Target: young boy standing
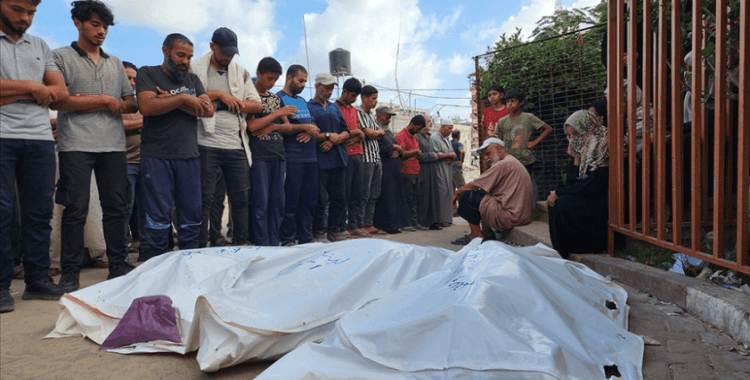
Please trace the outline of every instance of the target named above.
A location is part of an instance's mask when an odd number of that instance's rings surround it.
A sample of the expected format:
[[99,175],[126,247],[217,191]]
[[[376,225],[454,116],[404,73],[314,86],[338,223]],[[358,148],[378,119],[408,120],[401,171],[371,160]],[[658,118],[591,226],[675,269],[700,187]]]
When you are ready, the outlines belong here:
[[483,114],[483,121],[488,137],[492,136],[495,132],[498,121],[503,117],[509,114],[508,109],[503,101],[504,95],[504,87],[497,85],[493,85],[488,88],[487,96],[491,106],[484,109]]
[[[509,114],[498,121],[495,135],[505,142],[505,149],[522,163],[534,180],[534,165],[536,158],[534,154],[531,150],[540,143],[552,133],[552,127],[547,124],[532,114],[520,111],[525,101],[525,95],[523,91],[519,89],[511,89],[505,95],[505,101]],[[542,129],[541,135],[531,142],[530,138],[533,132],[538,129]]]
[[291,105],[283,106],[280,97],[270,91],[282,73],[282,67],[278,61],[270,57],[265,57],[258,63],[256,88],[261,100],[262,112],[247,116],[248,131],[252,134],[250,141],[253,165],[251,172],[251,209],[249,216],[254,231],[254,244],[258,246],[278,246],[280,242],[279,232],[283,218],[285,203],[284,181],[286,174],[286,158],[282,133],[288,133],[292,128],[287,117],[298,113],[297,108]]

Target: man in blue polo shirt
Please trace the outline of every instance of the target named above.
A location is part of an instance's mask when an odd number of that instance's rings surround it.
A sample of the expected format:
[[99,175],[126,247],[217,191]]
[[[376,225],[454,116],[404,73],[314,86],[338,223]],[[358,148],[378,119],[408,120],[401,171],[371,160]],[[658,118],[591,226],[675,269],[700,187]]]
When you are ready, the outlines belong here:
[[[309,243],[313,238],[312,226],[314,211],[318,197],[318,167],[316,142],[313,135],[303,131],[293,134],[284,134],[284,145],[286,153],[285,205],[284,216],[281,227],[280,236],[282,246],[294,245],[296,239],[299,244]],[[291,124],[313,124],[314,122],[304,98],[298,96],[304,89],[309,75],[302,65],[292,65],[287,70],[285,87],[277,93],[282,102],[282,106],[290,105],[297,108],[298,113],[287,118]]]
[[[337,241],[345,239],[349,236],[347,230],[341,231],[340,227],[346,215],[347,202],[345,185],[348,154],[342,143],[349,138],[349,129],[338,106],[329,101],[333,88],[336,83],[335,78],[330,74],[325,73],[316,75],[315,82],[316,93],[314,98],[308,102],[308,108],[320,131],[315,137],[318,142],[318,155],[319,177],[318,198],[313,225],[317,240],[324,240],[328,231],[327,239],[331,241]],[[330,201],[327,227],[325,221],[325,214],[326,204]]]
[[40,0],[0,0],[0,87],[3,91],[0,95],[0,313],[14,311],[14,301],[9,290],[12,278],[14,262],[10,238],[10,228],[14,211],[16,183],[19,191],[21,210],[24,275],[26,287],[21,299],[58,299],[65,292],[54,284],[48,273],[50,266],[49,252],[55,173],[54,142],[50,124],[48,104],[63,100],[69,96],[61,75],[54,62],[51,50],[43,40],[24,33],[30,26]]

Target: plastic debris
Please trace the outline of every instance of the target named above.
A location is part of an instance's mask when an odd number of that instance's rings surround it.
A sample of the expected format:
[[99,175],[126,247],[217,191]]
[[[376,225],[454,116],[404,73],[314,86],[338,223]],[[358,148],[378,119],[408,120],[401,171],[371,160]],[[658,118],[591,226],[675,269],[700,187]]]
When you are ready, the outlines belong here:
[[726,288],[734,288],[741,283],[741,280],[734,271],[728,271],[725,276],[723,270],[719,270],[711,275],[708,280],[716,284]]
[[740,288],[744,293],[750,296],[750,286],[747,284],[745,284],[740,287]]
[[684,275],[686,270],[690,267],[695,267],[696,270],[705,268],[709,264],[702,260],[679,253],[674,253],[672,258],[676,260],[675,264],[670,268],[670,271]]
[[645,335],[641,335],[641,337],[643,340],[645,345],[656,346],[661,346],[661,343],[658,341],[650,337]]

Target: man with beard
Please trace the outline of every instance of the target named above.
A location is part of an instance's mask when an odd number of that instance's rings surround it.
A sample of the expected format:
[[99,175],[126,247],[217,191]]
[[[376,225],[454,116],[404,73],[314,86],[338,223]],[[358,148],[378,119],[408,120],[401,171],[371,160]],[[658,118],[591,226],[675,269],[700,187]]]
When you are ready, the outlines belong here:
[[160,255],[168,250],[169,243],[168,238],[171,226],[172,204],[176,205],[178,220],[178,236],[180,249],[198,248],[201,222],[201,193],[200,158],[197,140],[198,117],[214,117],[214,108],[198,76],[188,72],[193,52],[193,44],[188,38],[180,34],[169,34],[164,41],[162,48],[164,60],[160,66],[144,66],[138,72],[136,82],[137,100],[140,111],[144,117],[141,144],[141,176],[145,215],[147,223],[144,229],[149,257]]
[[[346,170],[348,159],[347,151],[342,144],[349,138],[349,129],[338,106],[329,101],[337,80],[330,74],[325,73],[316,75],[315,82],[316,96],[308,102],[310,112],[320,130],[315,136],[319,149],[318,155],[319,175],[318,200],[313,223],[313,227],[318,241],[338,241],[349,238],[348,231],[339,229],[346,216]],[[330,199],[330,206],[326,224],[326,207]],[[327,229],[327,240],[325,234]]]
[[420,159],[422,152],[419,147],[416,135],[425,127],[426,123],[424,116],[418,115],[411,119],[410,123],[396,135],[396,142],[402,147],[403,151],[400,162],[400,170],[402,183],[405,188],[405,195],[409,210],[410,226],[403,229],[409,231],[426,230],[423,226],[418,223],[417,208],[418,210],[420,191],[420,181],[419,177],[420,169]]
[[436,208],[438,219],[442,227],[446,227],[452,223],[452,208],[450,202],[451,197],[454,191],[453,186],[453,177],[452,170],[453,162],[457,157],[450,142],[450,137],[453,126],[449,124],[443,124],[436,134],[435,132],[431,137],[433,148],[442,158],[435,166],[437,171],[436,182],[433,184],[434,190],[437,194],[436,201],[437,201]]
[[390,107],[382,106],[377,108],[375,117],[378,126],[384,130],[385,134],[381,139],[377,140],[382,167],[381,191],[376,203],[373,220],[373,226],[378,229],[390,234],[399,233],[401,228],[410,227],[409,208],[401,181],[400,166],[400,158],[404,151],[402,147],[396,142],[396,138],[389,126],[392,115],[397,114]]
[[448,153],[442,153],[435,150],[430,134],[432,126],[432,122],[429,117],[425,117],[425,127],[416,135],[419,147],[422,154],[419,159],[420,166],[419,175],[419,195],[418,218],[419,224],[433,230],[442,230],[440,223],[443,221],[439,218],[440,207],[439,171],[445,165],[442,161],[449,158]]
[[482,146],[476,150],[480,153],[481,160],[490,168],[472,182],[468,183],[456,191],[451,198],[452,205],[458,203],[457,214],[468,221],[471,233],[451,241],[454,245],[467,245],[473,238],[494,239],[493,229],[499,230],[504,239],[505,234],[515,226],[526,224],[530,221],[532,210],[532,182],[529,174],[523,165],[504,148],[504,142],[496,137],[486,139]]
[[13,267],[14,262],[10,236],[10,230],[14,212],[16,183],[20,194],[24,275],[26,287],[21,299],[58,299],[65,292],[54,284],[48,273],[50,266],[49,252],[55,173],[54,141],[51,129],[48,106],[51,102],[63,100],[68,97],[68,91],[50,50],[44,40],[24,33],[32,22],[40,0],[0,0],[0,108],[0,313],[14,311],[14,303],[9,287],[14,276]]
[[[210,53],[192,62],[190,70],[199,77],[211,101],[215,103],[214,118],[203,118],[199,119],[198,138],[201,166],[202,220],[199,246],[204,247],[208,245],[210,217],[220,170],[225,181],[227,194],[230,200],[233,225],[232,245],[248,245],[248,216],[250,180],[250,168],[252,161],[247,130],[246,115],[262,111],[260,99],[249,72],[241,66],[232,62],[233,57],[238,54],[237,37],[233,31],[223,27],[215,30],[210,43]],[[217,239],[212,245],[218,244],[221,240]]]
[[298,114],[287,116],[291,124],[308,128],[308,130],[284,135],[284,146],[286,154],[285,204],[284,215],[280,232],[281,244],[285,246],[292,245],[296,242],[300,244],[311,242],[313,238],[312,226],[314,211],[318,197],[318,163],[314,135],[319,132],[310,113],[307,103],[303,98],[298,96],[304,89],[309,75],[302,65],[292,65],[287,70],[285,87],[276,94],[281,98],[282,106],[290,105],[296,107]]
[[66,292],[73,292],[79,288],[79,275],[84,259],[84,230],[89,204],[91,173],[95,175],[103,216],[102,222],[109,268],[109,279],[126,274],[135,267],[128,262],[124,232],[128,213],[129,185],[127,173],[125,133],[121,115],[137,112],[132,88],[122,63],[119,59],[104,52],[101,47],[108,33],[108,27],[114,25],[114,16],[106,5],[98,1],[74,1],[71,13],[73,21],[79,33],[78,39],[69,46],[57,49],[53,52],[56,64],[62,73],[71,96],[64,101],[53,103],[50,108],[58,110],[57,125],[59,167],[60,175],[55,202],[64,206],[61,222],[61,266],[63,274],[59,284]]
[[387,233],[374,227],[374,213],[377,200],[381,193],[382,171],[382,162],[380,156],[378,141],[385,135],[385,130],[379,126],[375,118],[371,112],[377,104],[378,90],[373,86],[367,85],[363,87],[361,95],[361,106],[357,109],[360,122],[361,128],[365,135],[365,139],[363,143],[364,156],[362,194],[363,204],[361,208],[360,219],[362,222],[361,228],[363,232],[371,234],[385,234]]
[[250,140],[254,163],[251,175],[253,184],[252,191],[252,219],[256,246],[278,246],[280,242],[280,230],[284,215],[285,200],[284,185],[286,174],[286,157],[283,134],[299,132],[310,125],[290,124],[288,117],[298,113],[297,108],[290,105],[282,106],[280,97],[270,91],[282,73],[282,68],[279,62],[271,57],[265,57],[259,62],[256,73],[257,79],[255,86],[261,98],[262,111],[248,117],[248,128],[252,135]]

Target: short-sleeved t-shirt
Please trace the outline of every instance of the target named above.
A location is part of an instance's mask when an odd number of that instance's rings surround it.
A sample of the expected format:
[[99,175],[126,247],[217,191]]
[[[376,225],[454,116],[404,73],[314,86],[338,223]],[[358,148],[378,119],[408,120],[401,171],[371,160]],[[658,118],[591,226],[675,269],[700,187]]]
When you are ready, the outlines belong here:
[[[404,128],[396,136],[397,144],[401,146],[406,150],[410,150],[419,149],[417,138]],[[403,174],[419,174],[419,162],[415,155],[407,159],[401,159],[400,164],[400,172]]]
[[[364,160],[365,163],[376,163],[381,161],[378,140],[373,140],[366,136],[363,144]],[[368,128],[373,130],[377,130],[378,124],[371,111],[365,111],[360,107],[358,109],[360,124],[363,129]]]
[[488,137],[494,134],[496,130],[497,122],[503,117],[507,116],[509,113],[507,106],[500,111],[495,110],[492,106],[486,107],[483,112],[483,123],[486,128]]
[[[217,99],[217,107],[214,115],[215,125],[215,129],[213,133],[206,132],[202,123],[199,123],[198,134],[198,144],[202,146],[221,149],[239,150],[243,149],[242,140],[240,132],[242,122],[238,114],[229,111],[227,105]],[[231,95],[228,76],[227,70],[219,70],[209,66],[205,87],[207,91],[216,90],[220,90]],[[249,74],[246,70],[244,77],[249,81],[251,80]]]
[[479,209],[483,222],[494,228],[503,231],[529,222],[531,217],[533,200],[531,179],[525,167],[513,156],[509,155],[495,164],[472,182],[488,194],[482,199]]
[[464,149],[464,148],[463,144],[456,140],[451,140],[451,146],[453,150],[453,151],[456,155],[457,159],[453,164],[453,172],[456,173],[463,173],[462,167],[460,167],[457,165],[460,159],[460,151]]
[[[253,160],[262,161],[285,160],[285,153],[283,135],[275,131],[267,135],[260,138],[250,135],[250,144]],[[260,95],[262,107],[262,111],[254,115],[257,120],[281,109],[281,100],[278,95],[269,92],[268,95]],[[273,121],[272,123],[279,124],[283,121],[280,118]]]
[[[144,116],[144,122],[141,137],[141,157],[147,157],[165,159],[186,159],[199,157],[197,138],[198,121],[196,117],[178,109],[175,109],[162,115]],[[194,73],[187,73],[180,83],[176,83],[162,70],[161,66],[144,66],[138,70],[136,81],[136,92],[150,91],[158,94],[157,87],[173,95],[184,93],[193,96],[201,96],[206,92],[199,78]]]
[[[339,107],[342,115],[349,129],[349,130],[353,130],[358,129],[359,125],[359,118],[357,110],[354,106],[345,107],[337,101],[336,103]],[[362,142],[357,144],[353,145],[346,148],[349,155],[362,155],[363,151]]]
[[527,144],[533,132],[541,128],[545,123],[534,115],[529,113],[522,112],[520,116],[514,117],[509,115],[499,120],[495,135],[504,141],[506,150],[520,161],[524,165],[529,165],[535,162],[536,158],[532,151],[528,148]]
[[[53,51],[55,62],[63,76],[66,85],[71,96],[88,95],[108,95],[119,100],[126,96],[133,96],[133,90],[128,79],[121,61],[117,57],[111,56],[100,50],[101,57],[96,64],[89,55],[74,42],[69,46],[63,47]],[[113,152],[126,150],[126,139],[121,115],[115,115],[106,111],[101,111],[83,114],[72,111],[58,111],[57,128],[58,135],[57,150],[61,152],[77,151],[84,152]]]
[[[287,162],[300,163],[312,163],[317,162],[317,152],[315,139],[312,139],[306,143],[302,143],[297,140],[298,134],[284,135],[284,145]],[[287,117],[291,124],[313,124],[314,120],[311,114],[306,101],[302,97],[289,95],[282,90],[276,93],[280,98],[283,106],[291,105],[297,108],[298,113]]]
[[[15,42],[0,29],[0,78],[11,80],[30,80],[42,84],[45,72],[60,71],[55,64],[52,52],[42,39],[25,33]],[[49,113],[49,108],[31,101],[21,101],[0,106],[0,137],[7,139],[21,139],[53,141]]]
[[[342,115],[339,107],[330,101],[326,101],[326,106],[324,107],[312,98],[308,103],[308,107],[318,127],[322,133],[328,132],[337,134],[348,130],[348,127]],[[326,152],[318,151],[318,162],[320,170],[325,170],[346,167],[348,163],[348,154],[342,144],[338,144],[333,146],[330,150]]]

